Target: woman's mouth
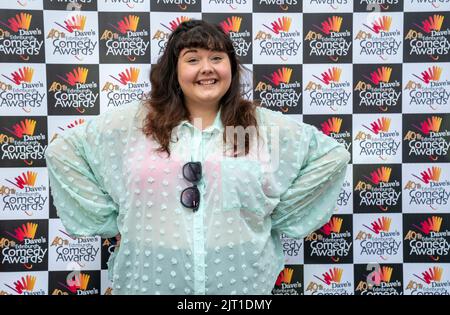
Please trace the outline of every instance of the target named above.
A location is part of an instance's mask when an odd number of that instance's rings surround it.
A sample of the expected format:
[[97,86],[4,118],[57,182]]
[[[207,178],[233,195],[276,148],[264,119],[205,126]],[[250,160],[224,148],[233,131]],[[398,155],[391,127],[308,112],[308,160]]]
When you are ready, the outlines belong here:
[[196,82],[197,84],[202,85],[212,85],[216,83],[218,81],[215,79],[210,79],[208,80],[200,80]]

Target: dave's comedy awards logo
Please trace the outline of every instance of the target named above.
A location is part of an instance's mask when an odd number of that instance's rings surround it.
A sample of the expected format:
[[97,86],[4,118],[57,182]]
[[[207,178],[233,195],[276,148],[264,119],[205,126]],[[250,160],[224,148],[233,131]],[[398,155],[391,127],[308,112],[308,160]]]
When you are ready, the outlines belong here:
[[391,164],[393,165],[378,166],[370,165],[355,165],[354,174],[354,181],[355,185],[354,190],[354,206],[355,212],[360,213],[389,212],[387,213],[401,212],[401,170],[400,165]]
[[140,12],[133,12],[133,14],[105,12],[99,12],[100,53],[100,63],[144,63],[148,62],[150,53],[150,31],[149,17],[148,13]]
[[49,293],[52,295],[100,295],[100,271],[74,271],[70,272],[64,271],[49,271]]
[[354,248],[355,253],[353,262],[366,263],[377,261],[392,262],[402,262],[402,239],[401,226],[402,218],[401,214],[377,216],[368,214],[364,215],[358,215],[354,218],[355,232],[356,234]]
[[450,112],[450,78],[449,74],[450,68],[450,63],[444,63],[437,65],[432,65],[430,64],[425,66],[421,65],[419,67],[415,64],[406,64],[404,67],[404,76],[405,80],[404,93],[405,101],[403,111],[409,113],[420,113],[439,112]]
[[352,90],[351,67],[345,66],[324,67],[323,65],[304,65],[304,94],[305,100],[303,110],[304,114],[314,114],[321,113],[325,114],[334,113],[351,113],[351,100]]
[[275,283],[274,289],[272,290],[272,294],[277,295],[303,295],[303,276],[304,274],[303,270],[303,266],[299,265],[286,265],[284,269],[280,273]]
[[45,62],[45,52],[43,46],[44,41],[43,24],[43,17],[41,11],[31,11],[32,13],[26,11],[6,10],[1,10],[0,15],[0,59],[5,62]]
[[407,275],[405,272],[405,294],[412,295],[450,295],[450,283],[448,273],[448,268],[447,266],[416,264],[409,264],[408,266]]
[[354,30],[355,36],[355,51],[353,62],[358,63],[372,63],[375,61],[386,63],[387,62],[402,63],[402,43],[403,17],[403,13],[390,13],[392,14],[372,15],[359,14],[355,15],[355,24],[357,28]]
[[305,263],[351,263],[353,258],[352,233],[352,220],[351,215],[334,215],[323,227],[308,235],[304,240],[305,248]]
[[354,89],[353,94],[353,109],[355,113],[400,113],[402,101],[402,89],[401,85],[402,79],[401,74],[401,65],[397,64],[389,64],[382,66],[366,64],[368,65],[354,65],[353,74]]
[[366,264],[368,265],[357,264],[355,267],[355,295],[403,295],[403,289],[402,264],[397,264],[382,265],[376,264]]
[[4,221],[0,233],[0,259],[1,263],[0,268],[1,271],[15,271],[38,270],[47,270],[48,254],[48,244],[47,240],[48,226],[47,220],[34,220],[32,221]]
[[310,124],[315,126],[326,135],[332,138],[343,145],[348,151],[351,151],[352,141],[352,126],[351,115],[303,115],[303,122]]
[[403,189],[403,196],[405,207],[404,212],[417,213],[425,211],[426,212],[445,212],[449,205],[450,191],[450,170],[447,168],[443,168],[437,165],[412,164],[410,165],[404,165],[405,182]]
[[305,270],[305,295],[353,295],[353,276],[348,266],[338,267],[324,267],[321,266]]
[[450,144],[450,118],[446,115],[437,115],[403,114],[403,135],[403,162],[450,162],[449,150]]
[[37,285],[37,276],[35,275],[27,274],[18,278],[16,275],[16,280],[11,283],[6,282],[4,285],[11,294],[16,295],[46,295],[46,291],[40,287],[43,285]]
[[130,102],[147,98],[147,93],[150,89],[150,83],[149,79],[150,67],[147,65],[122,66],[112,65],[100,65],[100,84],[101,88],[100,92],[101,96],[101,102],[102,112],[106,109],[112,107],[116,107]]
[[49,247],[49,270],[67,270],[69,265],[81,270],[91,270],[100,269],[100,239],[98,236],[92,237],[73,237],[68,234],[59,220],[51,220],[49,238],[50,242]]
[[46,104],[47,100],[45,90],[45,68],[42,64],[37,64],[19,67],[15,64],[3,64],[0,73],[0,114],[5,115],[19,115],[38,114],[47,115]]
[[403,219],[404,243],[404,262],[450,262],[450,257],[449,253],[450,247],[450,234],[448,220],[449,222],[449,215],[447,214],[438,215],[422,214],[406,214]]
[[41,167],[45,166],[44,152],[47,147],[47,135],[46,137],[47,122],[46,117],[13,117],[4,116],[0,118],[0,167],[22,167],[26,166]]
[[255,13],[253,15],[253,49],[254,63],[274,63],[278,64],[293,63],[302,63],[302,52],[301,48],[302,40],[302,29],[300,19],[298,15],[291,14],[287,14],[267,20],[267,14]]
[[99,115],[99,97],[98,74],[98,65],[82,65],[78,66],[62,65],[47,65],[48,105],[48,115]]
[[343,13],[338,15],[320,14],[308,14],[304,16],[304,63],[352,63],[352,14],[347,14]]
[[403,57],[405,62],[428,62],[433,61],[446,62],[450,61],[450,32],[449,17],[448,13],[438,12],[440,13],[424,13],[405,13],[405,30],[404,34],[405,44]]
[[302,94],[301,75],[301,65],[294,65],[278,66],[270,65],[260,66],[256,65],[253,67],[254,73],[254,98],[260,101],[261,106],[274,110],[280,111],[284,113],[295,114],[301,114],[301,98]]
[[57,11],[45,11],[45,22],[51,24],[47,26],[49,30],[46,36],[46,58],[49,63],[98,63],[98,43],[97,20],[97,14],[92,12],[76,13],[71,13],[68,15],[62,15]]
[[249,13],[237,14],[206,13],[202,15],[205,20],[219,25],[222,29],[230,38],[232,40],[235,51],[241,63],[246,64],[252,64],[252,51],[251,47],[252,43],[252,14]]
[[353,159],[359,163],[373,163],[377,161],[380,163],[401,163],[402,159],[401,152],[401,134],[400,130],[401,122],[401,118],[400,114],[382,115],[384,116],[360,114],[357,119],[353,118],[354,128],[354,134]]
[[34,171],[19,172],[16,170],[7,169],[4,173],[5,178],[1,179],[0,193],[1,199],[0,204],[4,218],[11,219],[26,219],[27,217],[40,218],[48,218],[48,187],[43,183],[47,182],[47,179],[42,179],[44,173],[40,170]]

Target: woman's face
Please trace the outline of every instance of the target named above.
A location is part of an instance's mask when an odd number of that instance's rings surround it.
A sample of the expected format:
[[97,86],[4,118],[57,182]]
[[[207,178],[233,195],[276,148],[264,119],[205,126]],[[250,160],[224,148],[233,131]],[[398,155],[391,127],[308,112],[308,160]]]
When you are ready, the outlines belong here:
[[178,77],[178,81],[184,95],[184,99],[187,104],[194,106],[197,104],[216,107],[220,100],[230,87],[232,75],[230,61],[228,55],[224,52],[213,51],[200,48],[184,48],[180,53],[177,66]]

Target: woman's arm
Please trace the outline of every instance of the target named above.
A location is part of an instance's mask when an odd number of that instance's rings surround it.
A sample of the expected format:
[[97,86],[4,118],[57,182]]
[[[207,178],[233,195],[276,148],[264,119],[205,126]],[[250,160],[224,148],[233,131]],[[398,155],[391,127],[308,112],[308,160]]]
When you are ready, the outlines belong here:
[[304,151],[304,158],[300,171],[288,189],[281,195],[279,203],[272,214],[272,228],[277,231],[293,238],[302,238],[325,224],[331,217],[344,180],[347,166],[350,159],[350,155],[343,145],[319,131],[314,125],[303,124],[303,133],[304,141],[300,141],[302,147],[293,149]]
[[97,126],[98,122],[95,118],[53,139],[46,150],[45,154],[49,176],[51,190],[57,212],[68,233],[74,236],[87,236],[98,235],[104,237],[112,237],[119,234],[116,221],[118,209],[117,205],[103,189],[97,177],[100,163],[106,162],[102,155],[102,149],[103,143],[100,130]]

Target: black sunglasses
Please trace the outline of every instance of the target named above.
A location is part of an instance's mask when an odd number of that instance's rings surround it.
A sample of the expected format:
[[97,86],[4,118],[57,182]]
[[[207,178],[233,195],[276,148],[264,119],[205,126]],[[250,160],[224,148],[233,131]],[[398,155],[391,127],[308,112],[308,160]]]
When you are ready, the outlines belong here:
[[201,162],[187,162],[183,167],[182,171],[184,179],[185,179],[193,184],[193,186],[185,188],[181,193],[180,200],[181,204],[186,207],[192,209],[194,212],[198,210],[200,201],[200,193],[197,184],[200,180],[202,176],[202,171]]

